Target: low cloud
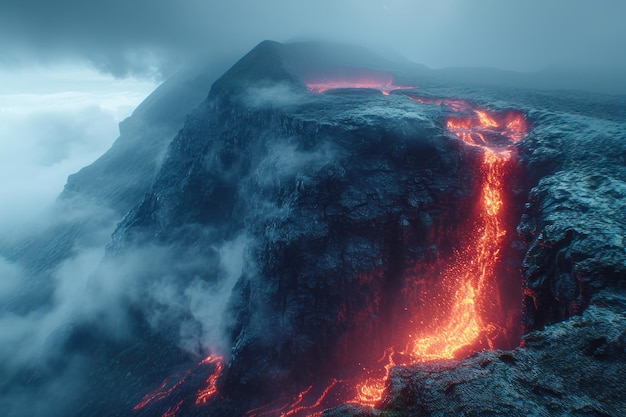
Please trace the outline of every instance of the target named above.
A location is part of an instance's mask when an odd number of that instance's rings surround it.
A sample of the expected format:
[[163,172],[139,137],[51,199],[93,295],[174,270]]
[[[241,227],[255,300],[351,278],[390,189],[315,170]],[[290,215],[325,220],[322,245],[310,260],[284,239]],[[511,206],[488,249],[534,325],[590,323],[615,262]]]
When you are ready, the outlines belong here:
[[[38,415],[59,416],[68,414],[68,409],[74,409],[81,395],[82,384],[92,371],[95,358],[84,352],[67,352],[67,344],[77,326],[86,325],[105,340],[125,342],[136,338],[129,310],[140,311],[154,332],[176,343],[183,349],[198,355],[216,352],[227,355],[230,348],[228,338],[224,333],[223,321],[231,292],[241,273],[247,239],[243,234],[230,241],[216,243],[209,249],[215,256],[202,261],[181,256],[179,251],[172,247],[149,244],[126,249],[123,253],[106,257],[104,244],[76,248],[75,255],[60,263],[52,273],[53,291],[50,301],[24,312],[6,310],[0,311],[0,331],[3,335],[3,342],[0,346],[0,392],[0,410],[4,410],[4,415],[15,417]],[[18,265],[0,257],[0,273],[3,277],[0,293],[0,300],[15,296],[11,291],[30,277]],[[36,382],[25,382],[19,375],[34,371],[39,375]],[[193,271],[205,270],[204,274],[194,275]],[[29,293],[24,293],[24,302],[28,302]],[[204,262],[201,269],[193,262]],[[57,394],[65,400],[56,402]]]
[[118,135],[118,121],[132,111],[141,98],[138,94],[92,93],[74,92],[68,93],[0,95],[0,194],[2,201],[0,208],[0,234],[4,236],[23,233],[24,229],[40,229],[42,217],[62,190],[68,175],[91,163],[107,150]]
[[250,0],[235,0],[227,2],[151,0],[92,2],[76,0],[7,0],[0,5],[0,66],[19,66],[34,62],[87,61],[100,70],[121,77],[133,74],[152,76],[156,73],[168,74],[180,62],[197,55],[240,55],[262,40],[320,39],[371,44],[393,49],[418,62],[435,67],[458,66],[476,66],[520,70],[538,70],[549,67],[626,68],[626,57],[616,53],[626,41],[626,32],[622,30],[622,18],[626,13],[626,3],[619,0],[604,0],[600,6],[591,2],[563,0],[544,1],[532,0],[522,2],[442,0],[436,2],[424,0],[328,0],[308,1],[268,0],[261,2]]

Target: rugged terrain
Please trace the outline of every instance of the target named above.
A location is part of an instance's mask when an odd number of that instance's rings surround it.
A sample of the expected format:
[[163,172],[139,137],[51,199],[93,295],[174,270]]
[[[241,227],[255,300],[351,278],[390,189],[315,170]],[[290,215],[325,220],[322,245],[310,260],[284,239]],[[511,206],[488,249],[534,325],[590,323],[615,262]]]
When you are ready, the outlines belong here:
[[[122,125],[122,137],[103,158],[69,179],[62,201],[82,198],[108,208],[109,223],[118,221],[104,259],[89,280],[88,291],[107,295],[113,281],[123,289],[106,309],[84,316],[76,314],[49,342],[53,352],[43,368],[32,367],[4,379],[2,394],[37,392],[59,373],[67,375],[81,357],[80,385],[64,407],[39,408],[39,415],[165,416],[222,415],[452,415],[623,415],[626,411],[626,386],[621,379],[626,362],[626,210],[626,101],[623,97],[470,85],[438,78],[437,73],[411,63],[381,58],[364,50],[324,45],[263,42],[211,85],[207,74],[182,83],[190,89],[182,104],[170,104],[178,90],[149,99],[134,119]],[[427,311],[429,291],[446,281],[437,274],[479,236],[483,149],[467,145],[445,122],[474,112],[476,108],[496,114],[521,113],[529,128],[505,149],[513,155],[504,182],[503,247],[494,252],[489,324],[496,330],[459,350],[454,358],[390,367],[380,402],[350,404],[350,382],[391,346],[402,345],[411,319],[437,316],[446,304]],[[37,264],[40,278],[62,260],[48,253],[75,246],[88,233],[79,222],[63,233],[13,251],[13,259]],[[328,381],[334,381],[333,399],[319,392]],[[7,401],[8,416],[28,415]],[[488,133],[500,142],[505,134],[491,129]]]

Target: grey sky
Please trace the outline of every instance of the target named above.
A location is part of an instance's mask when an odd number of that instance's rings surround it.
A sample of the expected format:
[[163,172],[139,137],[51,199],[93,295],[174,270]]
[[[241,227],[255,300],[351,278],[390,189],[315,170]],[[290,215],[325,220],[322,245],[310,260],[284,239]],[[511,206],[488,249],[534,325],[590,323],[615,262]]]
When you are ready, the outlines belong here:
[[241,54],[263,39],[279,40],[322,38],[389,46],[413,60],[433,67],[456,66],[484,66],[504,69],[533,70],[558,67],[626,68],[626,54],[621,53],[626,41],[626,1],[618,0],[346,0],[232,0],[225,1],[193,0],[1,0],[0,5],[0,67],[19,67],[37,62],[90,62],[102,71],[122,77],[130,73],[146,74],[158,67],[167,71],[181,61],[198,54]]

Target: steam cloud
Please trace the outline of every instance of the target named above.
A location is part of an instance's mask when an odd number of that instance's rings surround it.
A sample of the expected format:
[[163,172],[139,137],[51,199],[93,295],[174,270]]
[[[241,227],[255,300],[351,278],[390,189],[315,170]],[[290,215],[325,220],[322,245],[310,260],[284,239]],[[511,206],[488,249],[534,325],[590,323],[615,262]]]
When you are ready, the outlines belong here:
[[[174,249],[150,244],[139,246],[113,258],[105,257],[104,244],[107,239],[101,239],[95,246],[78,248],[76,255],[61,262],[52,274],[53,288],[49,303],[33,307],[26,312],[1,311],[0,316],[0,330],[4,336],[0,350],[0,375],[10,381],[21,373],[36,370],[45,383],[32,385],[2,386],[4,395],[0,396],[0,409],[8,416],[65,415],[81,396],[81,382],[87,378],[93,358],[81,353],[67,353],[66,341],[75,325],[85,323],[109,339],[124,341],[133,337],[129,323],[128,306],[140,309],[155,332],[165,333],[184,349],[199,355],[214,352],[227,353],[229,346],[223,331],[222,320],[231,291],[241,273],[247,237],[242,234],[233,240],[214,245],[210,250],[217,255],[213,266],[216,276],[184,278],[177,275],[196,268],[192,259],[182,259]],[[20,266],[0,257],[0,272],[3,278],[0,288],[0,302],[14,296],[15,289],[29,279],[28,275]],[[26,292],[20,302],[27,303],[31,293]],[[56,395],[66,398],[67,402],[56,402]],[[37,395],[38,401],[27,401],[33,395]],[[44,404],[55,404],[51,409]]]

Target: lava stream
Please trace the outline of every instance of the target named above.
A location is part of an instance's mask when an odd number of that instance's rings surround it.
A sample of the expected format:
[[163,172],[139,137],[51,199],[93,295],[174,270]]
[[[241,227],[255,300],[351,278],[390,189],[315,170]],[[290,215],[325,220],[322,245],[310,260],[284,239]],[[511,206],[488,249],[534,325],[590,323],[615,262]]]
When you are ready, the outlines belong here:
[[377,71],[360,71],[356,73],[350,73],[338,76],[334,75],[328,78],[322,77],[316,77],[305,80],[305,83],[310,93],[318,94],[335,89],[373,89],[378,90],[384,95],[389,95],[391,91],[400,90],[408,90],[418,88],[417,86],[404,86],[394,85],[394,79],[390,74]]
[[266,405],[261,406],[248,411],[245,417],[262,417],[279,416],[283,417],[292,416],[299,416],[316,417],[321,415],[323,409],[322,405],[331,391],[339,384],[339,392],[341,389],[341,384],[345,381],[339,381],[333,378],[328,385],[319,393],[312,394],[314,388],[313,384],[289,400],[278,400]]
[[175,417],[181,406],[183,402],[184,401],[179,401],[177,404],[169,408],[163,413],[161,417]]
[[[495,348],[494,341],[503,331],[496,318],[500,311],[498,289],[494,281],[501,248],[506,232],[503,219],[505,176],[509,169],[512,152],[509,146],[524,138],[528,128],[522,112],[510,111],[495,113],[477,108],[464,100],[407,96],[417,103],[444,106],[454,114],[445,122],[447,130],[470,147],[481,148],[481,196],[475,217],[474,238],[464,242],[464,249],[459,250],[437,280],[433,279],[433,289],[421,302],[430,301],[425,310],[414,315],[412,323],[421,323],[411,327],[400,350],[393,346],[387,348],[380,361],[383,365],[370,369],[364,368],[360,377],[341,380],[332,378],[324,388],[310,386],[293,397],[284,396],[270,403],[250,410],[246,413],[247,417],[289,416],[296,417],[319,417],[325,409],[346,403],[374,406],[380,403],[389,380],[390,371],[394,367],[441,359],[451,359],[483,347]],[[212,355],[199,362],[194,368],[180,372],[164,380],[161,386],[145,395],[133,410],[138,411],[169,396],[202,368],[209,365],[213,368],[195,397],[195,406],[206,403],[218,392],[217,383],[223,371],[222,357]],[[311,93],[320,93],[335,88],[374,88],[387,95],[393,90],[416,88],[394,86],[392,77],[386,74],[369,72],[366,76],[305,82]],[[180,401],[163,412],[162,417],[175,417],[184,402]],[[409,284],[416,286],[419,277],[414,276]],[[423,324],[423,320],[428,317],[431,323]]]
[[[478,238],[467,245],[443,272],[441,292],[430,297],[435,305],[430,311],[438,311],[442,305],[449,305],[447,316],[434,318],[425,329],[418,329],[415,335],[409,334],[405,354],[409,355],[410,361],[394,362],[390,354],[390,364],[403,365],[434,360],[455,358],[459,351],[477,344],[482,338],[489,348],[494,348],[493,341],[500,327],[490,317],[497,313],[500,306],[495,303],[497,290],[493,282],[493,276],[498,260],[503,238],[506,234],[502,218],[504,176],[509,168],[511,152],[507,147],[523,138],[527,130],[527,124],[521,112],[513,111],[495,114],[475,108],[467,102],[460,100],[408,97],[414,101],[425,104],[443,105],[453,111],[462,114],[449,119],[446,124],[447,130],[468,145],[481,148],[483,152],[481,171],[483,180],[478,222],[475,228],[480,233]],[[358,391],[371,393],[366,397],[359,397],[361,405],[372,405],[380,401],[384,390],[384,380],[368,380],[358,385]],[[387,375],[390,365],[386,365]]]
[[199,365],[211,364],[215,365],[213,372],[208,376],[202,389],[198,391],[195,403],[196,405],[206,403],[210,397],[217,393],[217,380],[221,375],[223,367],[222,362],[222,357],[218,356],[210,356],[201,361]]
[[140,410],[148,405],[162,400],[168,397],[182,384],[183,384],[191,372],[191,370],[185,370],[165,379],[160,386],[156,389],[147,393],[140,402],[136,404],[133,408],[136,411]]
[[[220,356],[210,355],[199,362],[192,368],[181,371],[165,379],[159,387],[154,390],[147,393],[140,402],[133,407],[133,411],[139,411],[148,406],[171,397],[174,392],[183,389],[180,387],[188,381],[193,379],[208,367],[212,368],[209,374],[206,378],[202,388],[197,391],[195,398],[194,405],[198,405],[206,403],[217,393],[217,382],[223,371],[223,358]],[[184,401],[180,401],[175,405],[170,407],[163,413],[161,417],[175,417],[183,404]]]

